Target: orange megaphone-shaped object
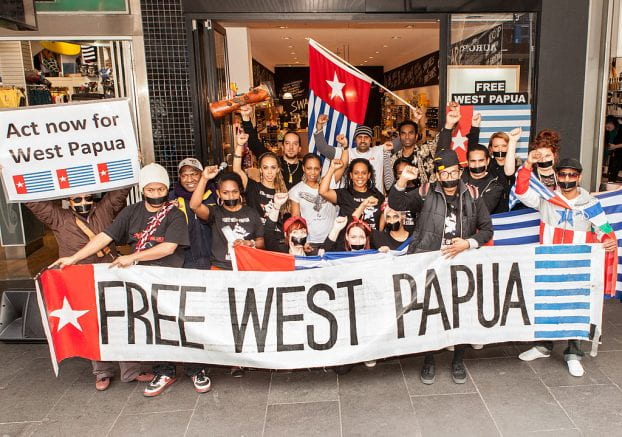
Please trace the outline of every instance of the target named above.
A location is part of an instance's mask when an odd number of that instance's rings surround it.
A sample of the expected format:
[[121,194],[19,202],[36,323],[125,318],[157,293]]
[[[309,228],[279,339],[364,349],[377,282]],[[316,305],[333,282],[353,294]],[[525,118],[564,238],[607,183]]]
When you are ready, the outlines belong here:
[[248,92],[230,99],[213,102],[209,104],[212,115],[215,119],[221,118],[230,113],[238,109],[243,105],[248,104],[256,104],[270,99],[273,94],[269,86],[263,84],[252,89]]

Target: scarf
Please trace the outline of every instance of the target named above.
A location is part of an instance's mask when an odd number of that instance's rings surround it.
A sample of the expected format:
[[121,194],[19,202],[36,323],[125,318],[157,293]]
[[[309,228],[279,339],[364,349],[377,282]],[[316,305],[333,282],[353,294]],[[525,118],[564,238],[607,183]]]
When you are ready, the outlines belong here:
[[146,228],[142,233],[140,238],[135,247],[135,252],[139,252],[145,249],[146,244],[149,239],[154,233],[168,213],[176,206],[174,202],[166,202],[162,208],[152,217],[150,218]]

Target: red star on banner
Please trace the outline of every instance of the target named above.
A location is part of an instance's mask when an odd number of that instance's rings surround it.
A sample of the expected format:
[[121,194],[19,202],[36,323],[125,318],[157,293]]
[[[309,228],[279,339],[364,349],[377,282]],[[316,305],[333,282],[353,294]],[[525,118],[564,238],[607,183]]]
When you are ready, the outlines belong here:
[[[471,123],[473,116],[473,105],[461,105],[460,108],[461,117],[457,125],[452,133],[452,143],[451,145],[452,149],[456,151],[459,161],[465,165],[467,162],[467,154],[468,142],[466,137],[471,129]],[[449,106],[445,109],[448,110]]]

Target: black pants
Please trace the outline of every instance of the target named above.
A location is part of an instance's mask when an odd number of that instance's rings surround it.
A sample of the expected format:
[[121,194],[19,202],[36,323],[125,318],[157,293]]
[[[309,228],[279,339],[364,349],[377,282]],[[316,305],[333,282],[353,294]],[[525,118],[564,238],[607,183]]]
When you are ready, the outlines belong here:
[[608,181],[614,183],[617,181],[619,172],[622,168],[622,150],[618,149],[609,152],[608,173]]
[[[584,353],[581,349],[580,340],[568,340],[567,346],[564,352],[564,359],[567,361],[572,359],[576,359],[580,360],[584,355]],[[545,348],[549,353],[552,352],[554,345],[553,341],[545,341],[541,342],[535,342],[537,347]]]
[[[466,345],[454,345],[454,352],[452,362],[462,362],[464,358],[464,354],[466,349]],[[424,364],[433,364],[435,360],[434,356],[434,352],[426,352],[424,360]]]
[[[163,375],[172,378],[176,377],[176,367],[174,363],[170,362],[163,362],[157,364],[153,366],[153,373],[156,375]],[[195,375],[199,373],[207,367],[203,364],[195,363],[185,363],[185,374],[190,377]]]

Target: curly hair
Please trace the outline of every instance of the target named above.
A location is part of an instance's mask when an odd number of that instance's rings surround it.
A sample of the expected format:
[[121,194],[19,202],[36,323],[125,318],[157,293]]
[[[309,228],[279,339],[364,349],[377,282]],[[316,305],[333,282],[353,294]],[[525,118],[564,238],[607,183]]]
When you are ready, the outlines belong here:
[[367,182],[367,186],[368,190],[375,189],[375,173],[374,169],[369,160],[362,158],[354,158],[350,163],[346,171],[347,176],[346,181],[346,187],[351,194],[355,191],[353,185],[351,175],[355,166],[358,164],[362,164],[366,165],[368,172],[370,176]]

